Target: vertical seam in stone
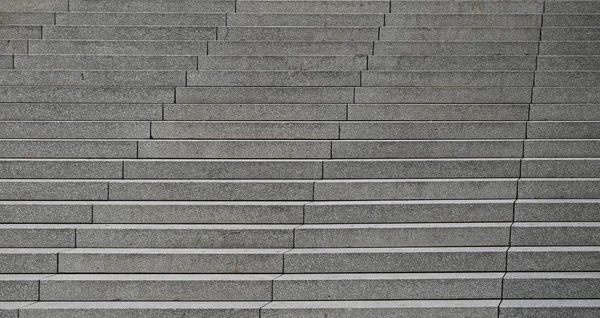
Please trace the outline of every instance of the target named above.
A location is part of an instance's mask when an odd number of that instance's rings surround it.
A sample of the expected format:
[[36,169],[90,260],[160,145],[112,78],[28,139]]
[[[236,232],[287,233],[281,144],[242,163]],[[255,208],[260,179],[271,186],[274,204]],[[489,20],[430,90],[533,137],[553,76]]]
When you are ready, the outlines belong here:
[[94,204],[91,204],[91,224],[94,224]]

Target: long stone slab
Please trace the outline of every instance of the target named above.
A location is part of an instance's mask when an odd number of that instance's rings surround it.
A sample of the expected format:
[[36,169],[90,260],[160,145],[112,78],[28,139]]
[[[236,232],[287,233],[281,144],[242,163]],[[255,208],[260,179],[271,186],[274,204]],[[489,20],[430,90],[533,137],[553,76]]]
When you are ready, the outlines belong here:
[[217,38],[217,31],[216,27],[167,26],[99,26],[44,26],[44,39],[56,39],[79,40],[93,39],[96,40],[130,40],[151,41],[174,40],[187,40],[191,39],[198,40],[213,40]]
[[[252,56],[262,56],[266,55],[275,56],[300,55],[310,56],[337,55],[364,55],[373,54],[373,42],[344,42],[340,41],[334,42],[291,42],[269,41],[208,41],[208,55],[214,55],[237,56],[243,55]],[[267,2],[274,2],[270,0]]]
[[380,33],[379,40],[384,41],[471,41],[475,39],[482,42],[490,42],[495,41],[504,42],[535,41],[539,39],[539,28],[492,28],[488,27],[484,28],[476,27],[432,27],[434,26],[422,27],[409,26],[395,27],[386,25],[380,28]]
[[545,87],[593,87],[600,86],[600,71],[579,71],[538,71],[536,74],[536,86]]
[[320,87],[341,86],[361,86],[361,73],[357,71],[307,71],[301,70],[285,71],[281,70],[275,71],[240,71],[228,70],[226,71],[191,71],[187,72],[187,85],[178,85],[181,86],[241,86],[314,86]]
[[24,248],[2,248],[0,251],[0,255],[1,273],[5,274],[10,273],[56,273],[58,266],[58,252],[65,250],[66,249]]
[[21,12],[26,11],[41,12],[64,11],[68,11],[68,0],[4,0],[0,5],[0,11],[9,12]]
[[33,202],[27,201],[2,201],[0,204],[0,223],[92,223],[92,204],[73,202],[58,202],[48,201],[44,202],[37,201]]
[[597,55],[600,48],[600,42],[594,41],[540,41],[539,54],[542,55]]
[[76,243],[75,232],[75,227],[72,225],[58,224],[0,224],[0,229],[1,247],[16,248],[70,248],[75,247]]
[[457,56],[447,55],[432,55],[410,56],[388,55],[374,55],[368,57],[368,64],[369,70],[380,70],[384,71],[397,70],[479,70],[487,71],[494,70],[534,70],[536,65],[535,56],[511,55],[495,56],[497,55],[461,55]]
[[350,87],[176,87],[176,103],[248,103],[250,104],[263,103],[349,103],[354,101],[354,88]]
[[93,102],[104,103],[139,103],[143,102],[156,103],[172,103],[175,99],[175,93],[173,88],[166,88],[156,87],[152,88],[140,87],[83,87],[75,86],[71,87],[63,86],[54,86],[50,87],[38,86],[0,86],[0,102],[61,102],[76,103],[80,102],[87,103]]
[[549,55],[541,55],[537,57],[538,61],[538,70],[542,71],[545,70],[579,70],[583,71],[594,70],[600,70],[600,61],[597,55],[566,56],[557,55],[555,56]]
[[[358,103],[527,103],[531,101],[531,87],[357,87],[355,90],[355,102]],[[565,98],[553,97],[541,97],[544,92],[540,91],[543,88],[533,88],[538,91],[534,98],[535,102],[542,102],[545,100],[551,100],[556,103]],[[579,100],[589,100],[581,97],[574,100],[569,100],[575,102]],[[587,96],[592,94],[588,91]]]
[[119,161],[93,160],[52,160],[38,159],[34,160],[20,159],[0,159],[0,173],[3,179],[101,179],[123,178],[123,164]]
[[551,200],[527,200],[521,199],[516,201],[515,208],[515,221],[530,222],[589,222],[600,221],[600,215],[596,212],[600,206],[600,200],[573,199]]
[[599,245],[600,241],[600,226],[595,222],[516,222],[513,226],[511,234],[512,238],[510,243],[514,246],[588,246]]
[[111,247],[120,248],[291,248],[293,244],[293,232],[296,225],[225,225],[221,224],[213,225],[172,225],[110,224],[104,225],[87,225],[77,229],[77,246],[89,248],[107,248]]
[[238,41],[242,40],[259,41],[373,41],[378,40],[379,28],[375,27],[341,27],[329,26],[323,27],[301,26],[287,26],[283,27],[275,26],[254,26],[250,27],[238,26],[227,26],[225,27],[218,27],[217,40],[224,41]]
[[571,14],[564,13],[560,14],[544,14],[544,22],[545,26],[550,27],[593,27],[598,26],[598,23],[600,23],[600,16],[597,14],[589,14],[581,13]]
[[258,121],[262,120],[279,121],[323,121],[346,120],[346,104],[235,104],[164,104],[164,120],[209,120]]
[[4,158],[87,158],[137,158],[137,141],[115,140],[51,140],[47,139],[29,140],[8,140],[4,139],[0,141],[0,149]]
[[538,43],[533,41],[527,42],[482,42],[466,41],[462,42],[418,41],[379,41],[374,43],[374,55],[424,55],[428,56],[435,55],[526,55],[536,55],[538,51]]
[[540,317],[555,318],[568,317],[593,318],[600,315],[600,300],[561,299],[541,300],[532,300],[504,300],[500,306],[500,318]]
[[532,104],[530,111],[530,119],[536,121],[559,121],[563,120],[568,121],[600,121],[600,112],[596,112],[600,108],[600,104]]
[[0,12],[0,20],[2,24],[13,25],[45,25],[54,24],[54,12]]
[[582,14],[593,13],[600,13],[600,4],[595,1],[566,1],[548,1],[546,11],[545,13],[578,13]]
[[561,299],[565,298],[574,299],[580,298],[589,299],[598,299],[600,296],[600,274],[597,272],[550,272],[516,273],[508,272],[504,278],[503,297],[510,299],[529,298],[538,299]]
[[27,54],[28,52],[28,40],[0,40],[0,54]]
[[486,121],[519,120],[524,121],[528,119],[529,104],[348,104],[348,120],[383,121],[397,120],[398,121],[421,120],[436,120],[449,121],[453,120],[474,121]]
[[[150,41],[106,40],[102,41],[90,40],[48,40],[29,40],[29,53],[39,55],[49,54],[52,55],[58,54],[65,55],[91,55],[91,57],[81,56],[80,59],[93,59],[94,55],[137,55],[148,56],[165,55],[168,57],[154,58],[163,63],[170,63],[173,65],[185,65],[178,68],[159,68],[162,69],[196,69],[196,65],[197,57],[192,55],[205,55],[207,52],[207,41]],[[77,61],[78,56],[69,56],[67,60]],[[51,63],[57,63],[56,60],[63,57],[54,57]],[[126,57],[132,59],[145,59],[138,57]],[[16,52],[24,55],[27,52]],[[49,58],[44,55],[43,59]],[[195,62],[190,65],[191,61]]]
[[384,22],[384,14],[362,13],[353,13],[349,14],[339,13],[332,14],[320,13],[307,14],[303,13],[279,13],[275,14],[269,13],[230,13],[227,17],[227,25],[230,26],[383,26]]
[[14,40],[25,39],[25,40],[30,39],[41,39],[42,35],[42,26],[35,26],[13,25],[0,25],[0,39]]
[[519,180],[519,198],[528,199],[600,199],[600,179],[598,178],[538,178],[523,178]]
[[304,248],[315,247],[327,248],[336,247],[444,247],[471,246],[498,246],[507,245],[509,238],[509,222],[502,223],[446,223],[442,224],[428,223],[396,224],[328,224],[302,225],[295,230],[295,246]]
[[181,12],[177,13],[155,12],[153,13],[143,12],[79,12],[59,13],[56,14],[56,25],[73,25],[77,26],[96,25],[142,25],[147,26],[151,25],[162,26],[213,26],[226,25],[226,13],[185,13]]
[[600,271],[600,265],[597,260],[600,258],[600,247],[596,246],[574,246],[564,247],[560,246],[542,247],[511,247],[508,252],[507,269],[510,271]]
[[0,55],[0,69],[9,69],[13,68],[14,64],[13,60],[13,56],[11,55],[5,54],[7,55]]
[[5,121],[125,121],[162,120],[162,105],[148,103],[136,104],[92,103],[4,103],[0,103],[0,120]]
[[600,139],[600,122],[596,121],[529,121],[528,123],[527,137],[534,139]]
[[20,69],[18,70],[0,70],[0,85],[5,86],[19,86],[23,85],[40,86],[114,86],[137,87],[186,86],[186,76],[185,71],[84,71],[42,70]]
[[580,158],[576,159],[562,159],[545,158],[541,159],[523,159],[521,172],[522,177],[527,178],[600,178],[600,160],[596,159],[584,159]]
[[124,121],[120,122],[114,121],[92,122],[64,121],[7,121],[5,122],[0,122],[0,133],[4,138],[17,139],[87,139],[104,138],[119,139],[150,138],[150,124],[147,122]]
[[108,183],[104,181],[82,181],[37,179],[35,180],[0,180],[0,200],[107,200],[108,196]]
[[34,301],[39,299],[39,280],[49,275],[42,274],[4,274],[0,276],[0,300],[5,301]]
[[570,27],[566,28],[560,27],[545,27],[541,29],[541,39],[544,41],[597,41],[600,37],[600,31],[597,27]]
[[324,1],[320,2],[299,0],[295,1],[266,0],[241,0],[237,2],[236,12],[249,13],[336,13],[385,13],[390,12],[390,5],[389,1],[372,0],[366,1]]
[[507,87],[514,86],[533,86],[534,73],[525,71],[460,71],[456,70],[448,71],[413,71],[396,71],[382,70],[380,71],[362,71],[361,86],[368,87],[373,86],[377,87],[396,86],[408,87],[415,86],[438,86],[442,87],[447,86],[451,87],[460,86],[503,86]]
[[520,13],[541,14],[543,11],[543,1],[530,1],[526,2],[518,1],[474,1],[476,0],[450,2],[442,0],[420,1],[394,1],[391,1],[391,13],[460,13],[465,14],[469,13],[473,14],[490,13]]
[[[541,15],[529,13],[480,13],[476,14],[454,13],[436,13],[396,13],[386,14],[385,21],[385,26],[429,27],[433,26],[438,27],[442,26],[455,27],[510,27],[514,28],[519,27],[541,27]],[[444,8],[453,5],[450,1]]]
[[198,70],[230,70],[234,71],[251,70],[279,70],[283,71],[292,70],[306,70],[352,71],[363,70],[367,68],[367,56],[351,55],[307,55],[303,56],[299,55],[277,56],[278,55],[250,56],[241,55],[235,56],[221,56],[212,55],[208,56],[198,56]]
[[206,1],[184,0],[129,0],[125,2],[118,0],[69,0],[69,11],[78,12],[199,12],[203,13],[210,12],[235,12],[235,0],[212,0]]

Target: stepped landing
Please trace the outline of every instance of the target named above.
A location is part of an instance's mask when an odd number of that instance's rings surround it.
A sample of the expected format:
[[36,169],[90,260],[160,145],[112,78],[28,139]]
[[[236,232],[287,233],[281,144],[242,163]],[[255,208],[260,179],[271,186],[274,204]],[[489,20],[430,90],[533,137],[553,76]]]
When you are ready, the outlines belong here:
[[414,1],[344,0],[4,0],[0,2],[0,301],[0,316],[28,318],[57,317],[273,317],[590,318],[600,316],[600,1],[548,0],[428,0]]

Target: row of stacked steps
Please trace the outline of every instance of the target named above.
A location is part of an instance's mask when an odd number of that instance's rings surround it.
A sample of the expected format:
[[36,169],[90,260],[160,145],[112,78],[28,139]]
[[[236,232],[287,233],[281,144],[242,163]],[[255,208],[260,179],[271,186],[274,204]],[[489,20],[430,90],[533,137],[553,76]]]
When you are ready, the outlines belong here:
[[13,317],[479,317],[598,317],[600,310],[600,87],[600,2],[551,0],[420,0],[412,1],[330,0],[4,0],[0,2],[0,247],[0,316]]

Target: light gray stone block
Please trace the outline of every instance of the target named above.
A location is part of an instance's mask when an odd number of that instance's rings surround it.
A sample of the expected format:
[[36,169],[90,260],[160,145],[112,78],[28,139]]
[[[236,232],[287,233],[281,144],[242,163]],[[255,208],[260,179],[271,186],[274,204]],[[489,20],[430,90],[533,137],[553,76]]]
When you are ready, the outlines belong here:
[[208,274],[174,274],[170,275],[152,274],[97,274],[93,275],[77,274],[66,274],[52,276],[40,282],[40,300],[61,300],[65,301],[82,300],[100,300],[111,301],[118,300],[135,301],[198,300],[207,301],[218,300],[225,301],[248,300],[271,300],[271,280],[278,275],[270,274],[250,274],[230,275]]
[[88,160],[50,160],[42,159],[38,160],[18,159],[0,159],[0,174],[3,179],[102,179],[123,178],[122,172],[123,166],[122,161]]
[[509,139],[525,138],[526,129],[524,122],[507,121],[503,122],[497,121],[492,122],[440,121],[420,122],[422,121],[406,121],[404,122],[346,122],[340,123],[340,139],[386,139],[390,140],[399,139],[417,139],[421,140],[428,139]]
[[526,124],[528,125],[527,138],[538,139],[596,139],[600,138],[600,122],[594,121],[588,121],[584,122],[580,121],[530,121]]
[[403,317],[414,318],[420,317],[439,318],[493,318],[497,316],[498,301],[479,300],[475,301],[467,300],[432,300],[424,301],[420,300],[376,301],[274,301],[261,308],[261,317],[268,318],[290,318],[324,316],[335,318],[355,318],[373,316],[384,318],[396,317],[399,313]]
[[564,139],[555,139],[553,140],[526,140],[524,149],[526,158],[600,158],[600,140],[592,140],[574,139],[570,140]]
[[73,25],[77,26],[98,25],[142,25],[147,26],[151,25],[162,26],[211,26],[226,25],[226,14],[222,13],[153,13],[131,12],[71,12],[67,13],[56,13],[56,25]]
[[507,265],[509,271],[595,271],[599,271],[600,267],[600,247],[596,246],[568,247],[556,246],[558,247],[511,247],[508,252],[508,258]]
[[574,14],[544,14],[544,25],[547,27],[595,27],[599,25],[600,21],[600,16],[596,14],[589,14],[584,13]]
[[0,200],[106,200],[108,197],[108,182],[92,181],[49,180],[40,179],[23,181],[19,180],[4,180],[0,181]]
[[102,140],[0,140],[0,149],[4,158],[104,158],[137,158],[136,141]]
[[139,249],[75,249],[59,254],[60,262],[59,273],[156,273],[230,273],[234,274],[243,273],[283,273],[283,254],[286,249]]
[[558,121],[562,120],[569,121],[575,121],[579,120],[584,121],[600,121],[600,104],[532,104],[530,110],[530,119],[536,121]]
[[54,24],[54,13],[50,12],[0,12],[0,24],[11,25],[43,25]]
[[41,39],[42,33],[42,26],[33,26],[11,25],[0,25],[0,39],[14,40],[25,39]]
[[135,318],[175,318],[183,316],[187,316],[201,318],[257,318],[259,315],[259,309],[267,303],[265,302],[154,302],[70,302],[38,302],[25,308],[21,309],[19,313],[22,318],[50,318],[59,316],[65,318],[106,318],[114,315]]
[[3,0],[0,4],[0,11],[12,12],[27,11],[68,11],[68,0]]
[[596,159],[545,159],[524,159],[521,164],[522,165],[521,172],[523,178],[600,178],[600,160]]
[[484,158],[513,158],[522,156],[523,145],[522,141],[514,140],[407,140],[401,141],[333,141],[332,152],[333,158],[407,158],[463,158],[467,157]]
[[49,202],[2,202],[0,205],[0,223],[92,223],[92,208],[90,204],[81,203]]
[[368,57],[368,64],[369,70],[380,70],[384,71],[395,70],[482,70],[486,71],[493,70],[534,70],[536,65],[535,56],[530,56],[508,55],[503,56],[487,55],[455,56],[433,55],[429,56],[425,55],[419,56],[397,56],[376,55]]
[[19,309],[29,305],[33,304],[33,302],[4,302],[0,303],[0,317],[3,318],[18,318],[19,314]]
[[600,86],[600,71],[538,71],[536,74],[536,86],[545,87],[559,87],[563,86],[572,87],[595,87]]
[[380,28],[380,33],[379,40],[384,41],[469,41],[476,40],[482,42],[489,42],[493,41],[506,42],[535,41],[539,39],[539,28],[499,28],[447,27],[418,27],[408,26],[398,27],[386,26]]
[[140,248],[291,248],[293,244],[293,232],[295,225],[183,225],[111,225],[90,225],[78,229],[77,238],[77,247],[97,247]]
[[173,40],[212,40],[216,39],[217,33],[216,27],[193,27],[187,26],[183,27],[175,26],[44,26],[44,39],[84,40],[90,39],[99,40],[131,40],[150,41]]
[[521,199],[516,201],[515,208],[515,221],[532,222],[538,221],[541,222],[547,221],[552,222],[596,222],[600,221],[600,216],[597,212],[600,207],[600,200],[585,200],[581,199],[569,200],[525,200]]
[[557,27],[546,27],[542,28],[541,33],[541,37],[542,41],[597,41],[600,37],[600,31],[597,25],[594,27],[571,27],[567,28]]
[[[238,56],[240,55],[253,56],[274,56],[299,55],[312,56],[335,55],[364,55],[373,54],[373,42],[288,42],[266,41],[208,41],[208,55],[215,55]],[[274,1],[270,0],[265,2],[271,3]]]
[[[74,64],[77,59],[82,60],[115,58],[113,59],[127,58],[133,61],[140,58],[141,62],[130,62],[133,63],[144,63],[166,64],[160,68],[150,68],[153,69],[196,69],[197,56],[191,56],[196,54],[205,55],[207,51],[207,41],[120,41],[70,40],[48,40],[29,40],[29,53],[38,55],[49,54],[53,54],[92,55],[90,56],[69,56],[63,62],[67,61]],[[137,56],[129,57],[112,56],[106,57],[101,56],[96,58],[95,55],[139,55],[146,56],[167,55],[160,57],[141,57]],[[63,58],[59,56],[54,58],[51,63],[56,63]],[[47,59],[47,56],[41,56],[42,60]],[[23,54],[26,52],[18,52]]]
[[[135,161],[125,161],[123,169],[125,179],[286,179],[290,180],[301,179],[322,179],[322,165],[321,161],[276,160],[272,161],[256,160],[170,160],[137,160]],[[3,163],[0,159],[0,168]]]
[[2,248],[0,251],[0,272],[4,274],[7,273],[56,273],[58,266],[57,260],[59,251],[63,251],[65,249],[42,249],[10,248]]
[[416,86],[451,86],[512,86],[529,86],[533,85],[534,72],[524,71],[460,71],[455,70],[451,71],[362,71],[361,86],[401,86],[405,87]]
[[347,14],[340,13],[334,14],[324,14],[320,13],[308,14],[298,13],[292,14],[280,13],[276,14],[260,13],[230,13],[227,18],[227,25],[232,26],[383,26],[384,22],[384,14],[357,13]]
[[22,139],[87,139],[104,138],[119,139],[150,138],[150,124],[147,122],[117,122],[113,121],[97,122],[54,121],[8,121],[6,122],[0,122],[0,134],[5,138]]
[[553,299],[551,300],[504,300],[500,307],[500,318],[531,318],[538,317],[557,318],[568,317],[593,318],[600,315],[600,300],[571,300]]
[[238,71],[228,70],[226,71],[193,71],[187,72],[187,86],[291,86],[315,86],[319,87],[340,86],[361,86],[361,73],[358,71],[300,71],[296,70],[290,71]]
[[578,273],[564,272],[554,272],[514,273],[508,272],[503,280],[503,297],[510,299],[526,298],[541,299],[556,299],[567,298],[572,299],[577,298],[598,299],[600,296],[600,274],[597,272],[582,272]]
[[36,86],[118,86],[132,87],[143,86],[149,87],[172,86],[186,86],[186,75],[184,71],[76,71],[42,70],[5,70],[0,72],[0,85],[13,86],[29,85]]
[[480,121],[489,120],[520,120],[524,121],[528,119],[528,104],[348,104],[348,120],[369,120],[373,121],[404,120],[445,120],[443,121],[458,120]]
[[250,27],[238,26],[228,26],[226,27],[218,27],[217,39],[221,41],[239,41],[243,40],[250,41],[373,41],[378,40],[378,27],[338,27],[332,26],[322,27],[300,26],[287,26],[283,27],[271,26],[254,26]]
[[151,135],[153,139],[260,139],[264,140],[269,139],[339,139],[339,123],[307,122],[221,122],[162,121],[152,123]]
[[[357,87],[355,90],[355,102],[358,103],[528,103],[531,99],[531,88],[527,87]],[[541,97],[542,92],[540,88],[536,88],[539,96],[535,100],[538,102],[544,102],[544,100],[553,100],[558,98],[549,98]],[[587,94],[591,95],[589,91]]]
[[13,68],[13,56],[11,55],[0,55],[0,69],[9,69]]
[[[385,26],[430,27],[438,27],[442,26],[446,27],[508,27],[512,28],[525,27],[541,27],[541,15],[537,14],[523,14],[519,12],[506,14],[500,13],[480,13],[476,14],[462,13],[436,13],[397,13],[387,14],[385,18]],[[455,4],[448,2],[444,8],[447,8]]]
[[557,1],[548,1],[546,11],[545,13],[578,13],[582,14],[593,13],[600,13],[600,3],[593,1],[586,1],[576,0],[572,1],[562,0]]
[[166,180],[162,181],[126,181],[120,182],[116,181],[110,183],[109,200],[168,200],[172,201],[181,200],[201,201],[214,200],[228,201],[251,200],[260,200],[265,201],[275,200],[279,201],[292,200],[313,200],[313,184],[309,181],[276,181],[254,180],[232,180],[228,181],[222,180],[207,181],[201,180]]
[[285,273],[365,273],[388,272],[429,272],[504,271],[506,264],[506,248],[498,247],[471,247],[469,248],[352,248],[328,249],[294,249],[284,255]]
[[600,245],[600,226],[594,222],[516,222],[512,228],[511,237],[512,235],[511,244],[514,246],[571,246]]
[[28,40],[0,40],[0,54],[26,54],[28,51]]
[[45,69],[68,70],[181,70],[196,69],[196,57],[192,56],[161,56],[107,55],[15,55],[15,68],[20,69]]
[[346,120],[346,104],[164,104],[164,120],[171,120],[270,120],[274,121],[301,120],[315,121]]
[[75,87],[56,86],[52,87],[34,86],[21,86],[17,87],[5,86],[0,86],[0,102],[60,102],[75,103],[79,102],[88,103],[92,102],[105,103],[141,103],[145,102],[154,103],[170,103],[174,102],[175,96],[173,88],[152,87],[154,88],[138,87]]
[[304,223],[358,223],[431,223],[440,222],[444,223],[463,222],[506,222],[512,220],[513,206],[513,200],[473,200],[469,201],[457,200],[439,200],[425,201],[411,200],[409,201],[361,201],[315,202],[307,204],[304,208],[305,212]]
[[156,201],[152,202],[111,202],[94,204],[94,223],[124,223],[128,224],[147,223],[166,223],[189,224],[200,223],[209,224],[213,223],[220,224],[232,223],[265,224],[272,223],[279,224],[303,222],[303,208],[304,202],[249,202],[245,201],[227,202],[167,202]]
[[13,275],[0,275],[0,299],[3,301],[19,301],[38,300],[39,292],[39,280],[49,275],[31,274],[15,274]]
[[416,273],[414,274],[286,274],[275,279],[273,283],[273,300],[353,300],[414,299],[491,299],[500,297],[502,273]]
[[424,55],[428,56],[435,55],[536,55],[538,50],[537,42],[467,42],[447,42],[433,41],[429,42],[423,41],[404,41],[398,42],[384,41],[374,42],[374,55]]
[[580,70],[584,71],[593,70],[600,70],[600,62],[597,56],[592,55],[570,56],[561,56],[541,55],[537,57],[538,59],[538,70],[542,71],[547,70]]
[[[176,103],[247,103],[251,104],[262,103],[276,104],[279,103],[348,103],[353,102],[354,96],[354,88],[350,87],[176,87]],[[0,87],[0,94],[2,91],[2,87]]]
[[120,0],[70,0],[69,11],[80,12],[179,12],[231,12],[235,11],[235,1],[231,0],[212,0],[206,1],[184,0],[129,0],[125,2]]
[[68,103],[0,103],[0,120],[5,121],[58,121],[62,120],[67,121],[119,121],[142,120],[162,120],[162,104],[102,104]]
[[510,222],[502,223],[448,223],[444,224],[426,223],[400,224],[361,224],[302,225],[295,230],[295,246],[304,248],[313,247],[444,247],[467,246],[500,246],[508,244]]
[[600,48],[600,42],[592,41],[586,41],[588,42],[580,41],[540,41],[539,54],[542,55],[597,55]]
[[139,141],[139,158],[198,158],[207,159],[212,158],[249,159],[253,158],[290,159],[325,158],[331,158],[331,141],[312,141],[272,140],[262,141],[258,140],[242,141],[212,141],[208,140],[198,141],[155,141]]
[[456,1],[450,2],[442,0],[420,1],[394,1],[391,1],[391,13],[464,13],[478,14],[487,13],[526,13],[533,14],[537,13],[541,14],[543,11],[543,1],[477,1],[473,0],[469,1]]
[[367,57],[358,55],[350,55],[328,56],[324,55],[292,56],[247,56],[242,55],[238,56],[198,56],[198,70],[231,70],[235,71],[250,70],[320,70],[343,71],[353,71],[366,69]]
[[37,224],[0,224],[0,237],[1,247],[18,248],[30,248],[34,247],[43,248],[75,247],[75,229],[72,225],[56,224],[49,224],[45,225]]
[[533,179],[525,178],[519,179],[519,198],[528,199],[600,199],[600,179],[596,178],[567,178],[563,179],[551,178],[537,178]]
[[516,179],[503,178],[505,179],[402,179],[376,180],[336,180],[316,181],[314,187],[314,200],[403,200],[414,199],[418,200],[439,199],[506,199],[516,197],[517,185]]
[[367,1],[325,1],[321,2],[298,0],[298,1],[260,0],[241,0],[237,2],[236,12],[277,13],[366,13],[388,13],[390,5],[388,1],[371,0]]
[[520,165],[518,159],[463,159],[457,160],[445,159],[437,160],[423,159],[391,160],[388,159],[384,160],[336,160],[323,162],[323,179],[385,179],[422,178],[422,179],[433,178],[515,178],[520,176]]

